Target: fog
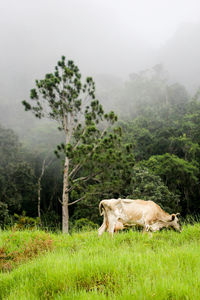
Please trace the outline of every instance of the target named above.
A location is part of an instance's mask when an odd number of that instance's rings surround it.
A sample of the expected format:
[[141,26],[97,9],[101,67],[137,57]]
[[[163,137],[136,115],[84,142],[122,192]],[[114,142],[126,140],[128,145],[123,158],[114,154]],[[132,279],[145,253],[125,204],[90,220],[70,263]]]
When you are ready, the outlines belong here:
[[28,96],[28,92],[33,86],[35,79],[52,70],[61,55],[65,55],[67,59],[73,59],[84,75],[91,75],[98,79],[99,74],[113,75],[124,80],[132,73],[151,67],[159,63],[163,64],[173,80],[183,83],[192,92],[200,86],[200,67],[199,63],[200,55],[200,4],[199,0],[115,0],[31,0],[20,0],[16,1],[8,0],[0,0],[0,36],[1,46],[0,65],[1,69],[0,80],[0,103],[4,113],[0,115],[2,123],[6,123],[9,118],[5,117],[13,103],[18,103]]

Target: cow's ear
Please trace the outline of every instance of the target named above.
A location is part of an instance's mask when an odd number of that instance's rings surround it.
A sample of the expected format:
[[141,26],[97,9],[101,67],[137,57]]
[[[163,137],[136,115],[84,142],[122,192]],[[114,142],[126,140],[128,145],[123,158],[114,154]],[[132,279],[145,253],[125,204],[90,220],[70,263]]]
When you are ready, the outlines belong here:
[[180,213],[176,213],[176,216],[180,216]]
[[172,222],[175,218],[176,216],[177,215],[173,214],[171,216],[171,220]]

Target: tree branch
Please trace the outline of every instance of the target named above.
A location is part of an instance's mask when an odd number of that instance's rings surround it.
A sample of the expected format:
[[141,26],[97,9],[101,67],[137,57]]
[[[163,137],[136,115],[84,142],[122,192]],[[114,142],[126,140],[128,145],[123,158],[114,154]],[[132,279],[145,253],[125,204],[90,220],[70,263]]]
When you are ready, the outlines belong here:
[[[99,171],[99,172],[91,174],[87,176],[76,178],[78,179],[73,180],[73,182],[82,181],[87,181],[92,178],[96,176],[97,175],[102,173],[102,171]],[[95,180],[99,182],[97,179]]]
[[91,175],[87,175],[89,176],[82,177],[76,178],[78,179],[73,180],[73,182],[82,181],[87,181],[90,177],[91,179]]
[[[78,147],[81,142],[81,139],[79,139],[75,146],[73,147],[73,151],[74,150]],[[82,135],[84,135],[86,131],[86,128],[84,128]],[[76,128],[77,128],[79,124],[78,124]]]
[[[95,150],[99,144],[98,142],[91,151],[92,152],[90,152],[87,154],[87,158],[85,158],[82,163],[77,164],[71,172],[70,171],[69,178],[73,175],[74,178],[75,175],[80,169],[87,159],[88,157],[92,156],[91,155]],[[99,139],[100,140],[103,136],[105,132],[108,128],[110,126],[106,126],[108,127],[105,127],[100,136]]]
[[96,193],[89,193],[78,199],[70,203],[68,203],[68,206],[72,205],[82,200],[88,195],[97,195],[102,193],[98,192]]
[[77,200],[74,201],[70,203],[68,203],[68,206],[72,205],[80,201],[86,197],[86,195],[82,197]]
[[79,168],[80,164],[81,163],[78,164],[73,168],[68,177],[70,178],[75,171]]
[[58,200],[61,204],[62,206],[63,204],[63,203],[58,196]]

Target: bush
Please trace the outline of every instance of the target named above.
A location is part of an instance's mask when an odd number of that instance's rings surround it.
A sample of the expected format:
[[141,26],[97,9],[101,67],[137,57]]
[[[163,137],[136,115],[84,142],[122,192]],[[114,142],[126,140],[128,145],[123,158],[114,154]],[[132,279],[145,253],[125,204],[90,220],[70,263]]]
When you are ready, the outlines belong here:
[[74,224],[73,229],[75,231],[88,231],[93,230],[98,228],[98,224],[96,224],[86,218],[82,218],[77,220],[76,220]]
[[14,228],[17,229],[31,229],[35,228],[40,225],[40,219],[38,218],[34,218],[26,216],[26,215],[25,211],[23,211],[21,216],[17,214],[14,214],[14,217],[16,221],[15,220]]

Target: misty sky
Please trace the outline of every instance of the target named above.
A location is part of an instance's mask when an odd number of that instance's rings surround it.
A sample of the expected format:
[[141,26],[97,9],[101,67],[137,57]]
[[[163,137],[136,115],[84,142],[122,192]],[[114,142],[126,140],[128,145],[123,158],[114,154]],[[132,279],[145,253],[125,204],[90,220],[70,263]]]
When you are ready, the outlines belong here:
[[0,64],[1,70],[15,80],[23,79],[28,82],[51,70],[61,55],[65,55],[68,59],[73,59],[79,66],[81,70],[89,75],[101,73],[115,74],[123,77],[132,72],[151,66],[160,61],[156,61],[155,49],[160,49],[176,32],[182,23],[200,23],[200,0],[194,0],[17,0],[0,0],[0,33],[1,49]]
[[112,32],[116,39],[118,34],[131,37],[133,33],[140,38],[145,40],[155,47],[159,46],[167,40],[175,31],[182,22],[200,22],[200,0],[53,0],[20,0],[16,1],[10,0],[0,0],[0,22],[5,32],[12,35],[17,27],[22,30],[21,26],[26,27],[25,32],[37,34],[46,32],[47,35],[45,39],[60,31],[69,35],[70,39],[73,34],[79,35],[76,37],[80,39],[83,32],[89,37],[97,34],[103,40]]

